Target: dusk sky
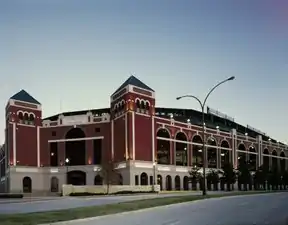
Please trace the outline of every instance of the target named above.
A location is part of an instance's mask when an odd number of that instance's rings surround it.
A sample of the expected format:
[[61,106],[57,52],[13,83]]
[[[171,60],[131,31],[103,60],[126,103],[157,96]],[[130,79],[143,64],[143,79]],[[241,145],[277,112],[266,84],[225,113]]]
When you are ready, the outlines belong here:
[[[42,103],[44,118],[64,111],[109,107],[110,96],[132,73],[141,80],[156,91],[156,106],[161,107],[174,107],[199,109],[198,103],[193,100],[174,100],[178,95],[191,94],[204,98],[209,89],[218,82],[231,76],[236,76],[235,80],[225,84],[215,91],[208,100],[208,105],[234,118],[239,123],[252,126],[266,133],[277,140],[288,142],[287,130],[288,126],[288,105],[286,101],[288,94],[288,1],[244,0],[239,1],[225,0],[145,0],[140,1],[118,0],[9,0],[0,2],[0,73],[1,77],[0,100],[0,126],[3,131],[5,127],[5,107],[9,98],[23,88]],[[0,132],[0,143],[4,143],[4,132]]]

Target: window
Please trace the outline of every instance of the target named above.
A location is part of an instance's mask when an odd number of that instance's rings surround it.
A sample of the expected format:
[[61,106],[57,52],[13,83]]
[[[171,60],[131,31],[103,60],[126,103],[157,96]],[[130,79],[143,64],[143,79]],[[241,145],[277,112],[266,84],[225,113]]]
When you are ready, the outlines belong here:
[[52,131],[52,136],[56,136],[56,131]]
[[94,160],[94,164],[101,164],[102,162],[102,139],[97,139],[93,141],[93,150]]
[[95,128],[95,132],[98,133],[100,132],[100,128]]

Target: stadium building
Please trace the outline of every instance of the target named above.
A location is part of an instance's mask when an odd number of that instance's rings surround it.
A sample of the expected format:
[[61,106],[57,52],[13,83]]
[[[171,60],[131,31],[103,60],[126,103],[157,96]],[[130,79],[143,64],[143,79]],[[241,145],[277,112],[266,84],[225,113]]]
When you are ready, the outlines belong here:
[[[201,126],[201,112],[189,109],[160,108],[156,107],[155,91],[132,75],[110,96],[110,108],[61,113],[47,118],[42,118],[42,111],[41,104],[26,92],[22,90],[10,98],[6,107],[6,118],[5,143],[0,150],[1,176],[0,188],[1,192],[21,192],[44,193],[59,192],[62,184],[87,185],[101,184],[103,180],[100,175],[101,165],[109,161],[114,163],[121,175],[120,185],[147,185],[157,181],[163,190],[182,189],[188,189],[188,172],[193,165],[203,166]],[[283,170],[288,168],[288,146],[276,141],[259,131],[249,126],[242,126],[229,117],[208,107],[205,116],[206,147],[207,151],[207,167],[212,168],[220,168],[227,162],[231,162],[236,169],[240,158],[244,157],[255,169],[260,165],[277,166]]]

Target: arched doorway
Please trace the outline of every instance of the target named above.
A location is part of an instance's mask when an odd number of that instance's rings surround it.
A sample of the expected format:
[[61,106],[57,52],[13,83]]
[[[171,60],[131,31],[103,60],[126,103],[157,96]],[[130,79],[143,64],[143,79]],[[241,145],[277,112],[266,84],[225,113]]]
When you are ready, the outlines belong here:
[[245,146],[242,142],[240,145],[239,143],[237,154],[238,152],[238,166],[241,164],[246,163],[247,159],[246,147]]
[[157,163],[160,164],[166,164],[166,165],[170,164],[170,141],[168,140],[164,140],[160,138],[170,139],[171,138],[169,133],[168,130],[164,129],[159,129],[157,133]]
[[172,179],[170,175],[167,175],[166,178],[166,190],[170,191],[171,189],[172,191]]
[[207,141],[207,155],[208,167],[211,168],[217,168],[217,143],[215,139],[213,138],[209,138]]
[[57,177],[52,177],[51,180],[51,184],[50,191],[53,192],[59,192],[59,181]]
[[189,180],[188,176],[184,176],[183,181],[183,189],[185,190],[189,190]]
[[[86,165],[86,159],[85,161],[86,153],[86,145],[85,140],[76,141],[72,140],[74,141],[66,141],[65,144],[65,157],[69,159],[69,165],[73,166],[82,165]],[[80,128],[72,128],[72,129],[68,131],[65,137],[67,139],[74,139],[85,138],[85,135],[84,131]]]
[[67,174],[67,184],[78,185],[83,186],[81,185],[86,185],[86,173],[82,171],[76,170],[72,170],[74,171],[69,171]]
[[160,185],[160,190],[163,190],[163,185],[162,176],[161,175],[157,175],[157,184]]
[[267,171],[268,171],[270,167],[269,163],[270,165],[269,160],[270,156],[269,151],[266,147],[263,151],[263,169]]
[[101,176],[100,175],[96,175],[94,179],[94,185],[103,185],[103,180]]
[[195,135],[192,140],[192,147],[193,155],[192,162],[193,166],[202,167],[203,165],[203,154],[202,150],[203,144],[202,139],[199,135]]
[[176,175],[174,180],[175,182],[175,190],[180,190],[181,188],[181,183],[180,176]]
[[[187,143],[177,142],[176,143],[176,165],[179,166],[187,166],[187,153],[188,145]],[[179,132],[178,134],[177,132],[176,138],[175,136],[176,141],[180,141],[187,142],[187,138],[185,134],[183,132]]]
[[273,150],[272,155],[272,168],[273,170],[277,170],[278,168],[278,161],[277,163],[278,159],[276,157],[278,156],[276,150]]
[[146,173],[142,173],[140,177],[140,184],[143,185],[148,185],[148,175]]
[[221,162],[221,168],[222,168],[226,165],[230,163],[230,150],[227,150],[231,148],[230,147],[228,141],[224,140],[221,143],[221,151],[220,156],[221,154],[221,159],[220,164]]
[[32,181],[30,177],[24,177],[22,181],[23,193],[31,193],[32,191]]
[[250,146],[249,149],[249,162],[250,168],[252,171],[256,171],[257,169],[257,155],[256,150],[254,146]]
[[280,160],[280,164],[281,170],[282,172],[286,171],[286,159],[284,159],[285,157],[285,153],[283,152],[281,152],[280,157],[282,157]]

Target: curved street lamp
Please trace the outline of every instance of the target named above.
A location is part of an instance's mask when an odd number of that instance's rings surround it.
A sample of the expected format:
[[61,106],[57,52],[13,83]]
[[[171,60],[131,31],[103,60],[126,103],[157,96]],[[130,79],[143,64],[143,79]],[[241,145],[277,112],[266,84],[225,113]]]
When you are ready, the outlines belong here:
[[235,77],[233,76],[220,82],[211,89],[206,96],[203,102],[197,97],[193,95],[186,95],[177,97],[176,100],[179,100],[183,98],[192,98],[196,99],[199,103],[201,107],[202,113],[202,136],[203,140],[202,141],[203,145],[202,148],[203,166],[203,180],[204,182],[202,190],[202,195],[206,195],[206,182],[207,184],[206,177],[206,159],[205,140],[205,106],[208,98],[213,91],[222,84],[235,79]]

